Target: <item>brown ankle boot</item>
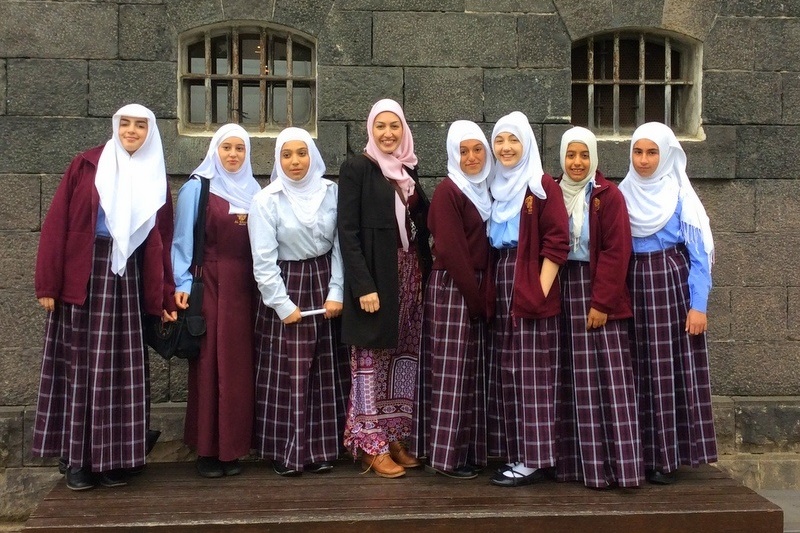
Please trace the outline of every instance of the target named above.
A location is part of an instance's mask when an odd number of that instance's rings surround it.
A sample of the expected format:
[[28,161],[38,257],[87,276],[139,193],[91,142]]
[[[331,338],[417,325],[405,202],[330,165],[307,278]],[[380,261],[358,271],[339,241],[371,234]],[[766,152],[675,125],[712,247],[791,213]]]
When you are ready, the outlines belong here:
[[401,466],[396,464],[392,459],[389,453],[385,453],[377,455],[372,455],[364,453],[362,456],[362,464],[366,470],[365,473],[371,470],[375,472],[379,477],[390,478],[396,478],[405,475],[405,469]]
[[413,468],[421,465],[420,461],[410,454],[399,441],[394,441],[389,443],[389,452],[395,463],[405,468]]

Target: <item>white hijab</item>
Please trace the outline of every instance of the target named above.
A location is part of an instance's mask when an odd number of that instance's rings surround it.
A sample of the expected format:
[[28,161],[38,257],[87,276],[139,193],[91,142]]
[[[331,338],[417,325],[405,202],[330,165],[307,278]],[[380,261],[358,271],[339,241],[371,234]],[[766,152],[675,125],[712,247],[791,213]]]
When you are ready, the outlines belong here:
[[[229,213],[247,213],[253,196],[260,191],[260,186],[253,175],[250,157],[251,149],[249,134],[240,126],[236,124],[227,124],[220,127],[215,133],[212,138],[205,158],[192,174],[210,179],[210,192],[226,200],[230,205]],[[219,146],[226,140],[233,137],[241,138],[245,142],[246,152],[244,162],[238,171],[231,173],[224,168],[218,154]]]
[[[309,133],[305,129],[290,127],[281,131],[276,141],[275,148],[275,162],[272,170],[270,187],[281,188],[289,200],[293,212],[300,222],[307,227],[312,227],[317,219],[318,210],[325,197],[327,188],[322,177],[325,171],[325,166],[321,154]],[[286,175],[281,165],[281,152],[284,144],[291,141],[301,141],[305,143],[310,159],[309,167],[305,176],[299,180],[294,180]]]
[[[585,189],[588,183],[594,183],[598,162],[596,136],[589,130],[582,127],[573,127],[562,135],[560,150],[560,159],[563,175],[560,184],[566,208],[572,222],[570,234],[571,247],[575,250],[579,247],[581,233],[584,221],[584,216],[587,203]],[[586,146],[589,153],[590,162],[587,177],[577,182],[572,180],[567,174],[565,159],[568,147],[572,143],[580,143]]]
[[[166,202],[167,181],[162,143],[154,114],[144,106],[137,104],[129,104],[119,109],[112,117],[112,137],[105,145],[98,161],[95,184],[106,219],[106,224],[113,240],[111,271],[121,277],[125,272],[127,260],[144,241],[156,223],[156,213]],[[147,119],[148,131],[143,145],[131,155],[124,148],[119,137],[119,124],[122,116]]]
[[544,172],[534,134],[526,116],[522,112],[515,111],[499,119],[492,132],[492,143],[499,133],[510,133],[516,136],[520,141],[524,152],[519,162],[512,168],[505,167],[497,160],[495,164],[495,178],[490,186],[490,190],[495,201],[492,206],[492,220],[497,223],[502,223],[511,219],[519,214],[524,200],[526,185],[539,199],[545,199],[546,195],[541,183]]
[[658,146],[660,159],[658,166],[652,175],[646,178],[639,175],[631,162],[628,173],[619,187],[625,198],[631,222],[631,229],[633,237],[645,237],[653,234],[663,228],[675,212],[679,199],[683,202],[680,217],[682,235],[688,244],[702,238],[705,252],[709,255],[710,264],[714,259],[714,244],[708,216],[686,173],[687,158],[680,144],[671,129],[665,125],[657,122],[649,122],[636,129],[631,140],[630,153],[632,157],[634,144],[642,139],[650,140]]
[[[446,143],[448,159],[447,168],[449,177],[475,206],[484,221],[488,220],[491,213],[491,198],[488,187],[492,180],[493,167],[492,152],[485,135],[478,125],[473,122],[465,120],[459,120],[452,123],[449,129]],[[461,168],[460,143],[467,140],[477,140],[483,144],[486,155],[483,168],[477,175],[466,175]]]

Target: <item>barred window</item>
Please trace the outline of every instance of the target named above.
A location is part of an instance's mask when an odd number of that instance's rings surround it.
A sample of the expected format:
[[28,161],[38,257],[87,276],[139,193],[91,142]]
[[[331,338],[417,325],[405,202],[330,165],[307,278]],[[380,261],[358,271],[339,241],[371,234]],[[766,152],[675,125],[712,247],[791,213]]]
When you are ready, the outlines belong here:
[[572,50],[572,124],[588,127],[599,134],[618,136],[631,134],[636,127],[646,122],[655,121],[666,123],[677,133],[695,136],[700,126],[699,105],[699,62],[696,46],[673,37],[646,33],[616,33],[592,36],[575,44]]
[[222,124],[230,122],[238,123],[251,132],[277,133],[286,126],[302,127],[314,133],[316,126],[316,50],[312,39],[285,28],[248,24],[244,26],[208,27],[195,30],[181,38],[179,117],[182,132],[213,132]]

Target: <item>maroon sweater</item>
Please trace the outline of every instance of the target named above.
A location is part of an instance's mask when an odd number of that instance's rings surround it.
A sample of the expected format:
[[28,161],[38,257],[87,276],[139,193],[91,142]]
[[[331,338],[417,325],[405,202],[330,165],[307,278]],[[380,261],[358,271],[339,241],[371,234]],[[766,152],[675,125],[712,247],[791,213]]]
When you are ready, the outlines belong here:
[[[88,284],[92,269],[93,250],[99,205],[99,195],[94,183],[98,162],[103,146],[98,146],[80,154],[74,158],[62,178],[42,226],[35,271],[35,292],[37,298],[49,297],[69,304],[82,305],[86,302]],[[160,315],[162,310],[175,311],[174,292],[170,254],[173,232],[171,195],[167,188],[167,202],[158,210],[156,225],[142,245],[143,308],[149,314]]]
[[471,317],[487,316],[485,291],[487,284],[479,285],[476,276],[476,272],[486,271],[488,266],[489,244],[486,232],[486,225],[472,202],[451,179],[445,178],[436,188],[428,214],[428,226],[434,239],[434,270],[446,270],[453,280],[456,287],[463,296]]
[[626,279],[632,248],[632,242],[629,218],[624,197],[615,184],[609,181],[598,171],[595,178],[596,184],[590,196],[589,213],[589,242],[591,293],[590,306],[608,315],[608,320],[631,318],[632,314],[630,299]]
[[569,236],[568,217],[560,188],[550,175],[543,174],[542,185],[546,195],[545,201],[537,197],[527,188],[521,211],[519,236],[512,301],[512,314],[516,317],[537,319],[551,317],[560,314],[560,287],[556,278],[547,296],[543,293],[540,280],[540,272],[543,259],[548,258],[560,266],[566,263],[569,250]]

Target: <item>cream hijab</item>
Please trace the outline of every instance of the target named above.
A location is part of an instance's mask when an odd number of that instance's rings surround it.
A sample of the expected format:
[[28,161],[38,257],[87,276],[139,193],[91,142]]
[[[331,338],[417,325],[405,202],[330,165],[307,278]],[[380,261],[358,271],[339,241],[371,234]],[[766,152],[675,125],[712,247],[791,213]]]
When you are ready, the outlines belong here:
[[714,244],[708,216],[686,173],[686,155],[671,129],[662,123],[649,122],[636,129],[631,140],[630,151],[631,156],[636,142],[642,139],[650,140],[658,146],[660,159],[658,166],[652,175],[646,178],[639,175],[631,162],[628,173],[619,187],[625,198],[631,222],[632,237],[644,237],[654,234],[665,226],[675,212],[678,202],[683,201],[680,217],[682,235],[688,244],[701,239],[710,264],[714,261]]
[[[322,177],[325,171],[325,165],[321,155],[310,134],[305,130],[294,127],[290,127],[281,131],[276,141],[275,148],[275,162],[272,173],[270,188],[283,190],[289,200],[293,212],[300,222],[307,227],[312,227],[317,219],[317,214],[326,194],[327,187]],[[310,164],[306,174],[301,180],[294,180],[286,175],[281,165],[281,152],[284,144],[291,141],[301,141],[305,143],[310,159]]]
[[523,113],[515,111],[499,119],[492,132],[492,142],[499,133],[510,133],[514,135],[520,140],[524,153],[518,164],[511,168],[504,167],[499,161],[495,161],[495,177],[489,189],[494,199],[491,218],[496,223],[506,222],[519,214],[525,197],[526,186],[540,199],[545,199],[546,195],[542,186],[542,177],[544,173],[535,137],[527,118]]
[[[452,123],[449,129],[446,143],[448,159],[447,168],[449,177],[475,206],[484,221],[488,220],[491,213],[491,198],[488,187],[492,180],[493,172],[492,152],[485,135],[478,125],[473,122],[465,120],[459,120]],[[471,176],[464,173],[460,164],[461,158],[460,143],[467,140],[476,140],[482,143],[486,152],[486,159],[480,173]]]
[[[226,200],[230,205],[229,213],[248,213],[253,196],[260,191],[260,186],[253,175],[250,157],[251,149],[249,134],[240,126],[236,124],[227,124],[220,127],[212,137],[206,156],[199,166],[191,174],[201,176],[210,180],[210,192]],[[239,170],[233,173],[226,170],[222,164],[218,154],[219,146],[226,140],[233,137],[239,138],[244,141],[246,149],[245,159]]]
[[[167,182],[162,142],[153,112],[140,104],[129,104],[119,109],[112,117],[112,137],[105,145],[98,161],[95,184],[106,219],[106,224],[113,240],[111,269],[114,274],[121,276],[125,273],[127,260],[144,241],[156,224],[156,213],[166,202]],[[148,131],[143,145],[131,155],[124,148],[119,138],[119,124],[122,116],[147,119]]]
[[[594,183],[598,162],[596,136],[589,130],[582,127],[573,127],[562,135],[560,150],[560,159],[563,175],[560,184],[566,208],[572,222],[570,234],[570,241],[573,249],[578,250],[587,202],[586,198],[585,189],[589,182]],[[586,146],[589,152],[590,164],[587,176],[579,182],[574,181],[568,176],[565,161],[567,151],[570,143],[580,143]]]

